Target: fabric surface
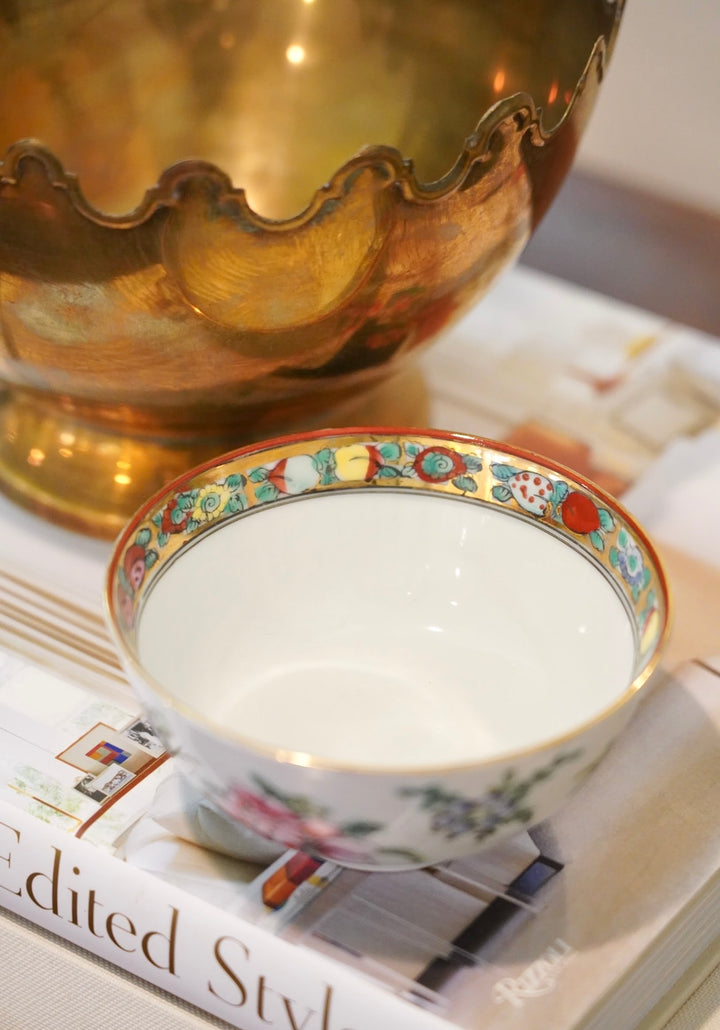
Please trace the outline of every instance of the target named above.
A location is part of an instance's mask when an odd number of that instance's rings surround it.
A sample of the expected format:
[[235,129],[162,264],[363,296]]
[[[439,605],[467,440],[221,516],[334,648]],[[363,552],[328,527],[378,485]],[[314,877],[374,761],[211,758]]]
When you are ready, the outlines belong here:
[[720,1030],[720,967],[718,965],[700,985],[665,1026],[664,1030]]
[[[69,944],[61,944],[47,933],[0,908],[0,967],[4,973],[0,997],[0,1027],[4,1030],[97,1030],[99,1012],[121,1012],[123,1025],[137,1026],[146,1030],[226,1030],[230,1025],[198,1010],[126,974],[98,958]],[[720,1030],[720,966],[717,966],[664,1026],[662,1030]],[[53,1006],[48,1005],[48,997],[53,997]]]
[[41,929],[0,908],[0,968],[2,972],[2,989],[0,993],[0,1027],[4,1030],[96,1030],[104,1021],[103,1013],[121,1013],[122,1026],[135,1026],[147,1030],[224,1030],[230,1025],[204,1013],[127,974],[93,955],[67,943],[62,943]]

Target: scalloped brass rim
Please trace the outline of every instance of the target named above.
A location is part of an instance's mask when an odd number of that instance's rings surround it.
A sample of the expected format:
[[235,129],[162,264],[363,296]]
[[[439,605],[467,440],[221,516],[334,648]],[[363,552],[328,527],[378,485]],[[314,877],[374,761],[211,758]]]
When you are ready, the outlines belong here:
[[591,72],[595,67],[598,83],[602,80],[613,47],[625,0],[606,0],[616,4],[615,20],[609,38],[598,37],[562,116],[551,131],[542,126],[542,110],[528,93],[519,92],[492,105],[476,125],[451,169],[437,181],[426,183],[418,179],[412,159],[406,159],[397,148],[385,145],[368,146],[346,161],[326,184],[317,188],[309,204],[299,213],[286,219],[266,218],[252,209],[246,199],[244,188],[234,185],[229,175],[215,164],[197,159],[178,161],[162,172],[155,186],[149,188],[136,208],[126,214],[112,215],[100,211],[85,198],[78,174],[66,170],[58,157],[40,141],[33,139],[18,140],[10,146],[0,167],[0,185],[18,186],[22,175],[22,162],[32,157],[42,163],[53,187],[65,191],[77,211],[92,222],[107,228],[130,229],[143,224],[160,209],[177,206],[183,186],[197,179],[214,182],[222,195],[234,198],[241,206],[249,222],[266,231],[289,231],[310,222],[326,202],[346,193],[358,171],[370,166],[386,168],[390,184],[397,185],[406,200],[418,203],[427,203],[444,197],[463,186],[475,165],[491,161],[493,138],[510,119],[516,120],[519,135],[528,135],[532,146],[542,148],[569,122],[586,88]]

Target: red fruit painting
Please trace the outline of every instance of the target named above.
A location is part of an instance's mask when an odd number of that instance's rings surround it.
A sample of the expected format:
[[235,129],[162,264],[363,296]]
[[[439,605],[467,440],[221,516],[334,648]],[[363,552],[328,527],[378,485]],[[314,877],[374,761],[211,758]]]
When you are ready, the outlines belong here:
[[601,521],[599,512],[593,501],[585,494],[575,491],[570,491],[560,505],[562,520],[566,527],[579,534],[589,534],[601,528]]

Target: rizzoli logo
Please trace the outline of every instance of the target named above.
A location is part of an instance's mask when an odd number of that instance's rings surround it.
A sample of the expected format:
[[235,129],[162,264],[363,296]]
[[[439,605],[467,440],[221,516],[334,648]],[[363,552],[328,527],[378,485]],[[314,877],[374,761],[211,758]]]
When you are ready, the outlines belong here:
[[506,977],[496,982],[493,988],[493,999],[497,1003],[509,1002],[514,1008],[522,1008],[527,1000],[551,993],[557,984],[560,974],[574,953],[573,948],[560,938],[556,938],[541,956],[529,966],[517,977]]

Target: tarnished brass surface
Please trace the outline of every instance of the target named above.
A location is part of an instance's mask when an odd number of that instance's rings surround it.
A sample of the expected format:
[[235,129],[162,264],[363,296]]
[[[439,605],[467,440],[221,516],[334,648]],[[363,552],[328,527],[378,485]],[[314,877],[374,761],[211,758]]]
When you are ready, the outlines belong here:
[[35,0],[26,4],[0,3],[0,173],[0,381],[3,385],[0,487],[20,501],[88,532],[110,536],[157,485],[211,454],[282,431],[335,423],[344,406],[395,372],[404,360],[476,300],[522,248],[563,181],[597,92],[621,16],[622,0],[184,0]]

